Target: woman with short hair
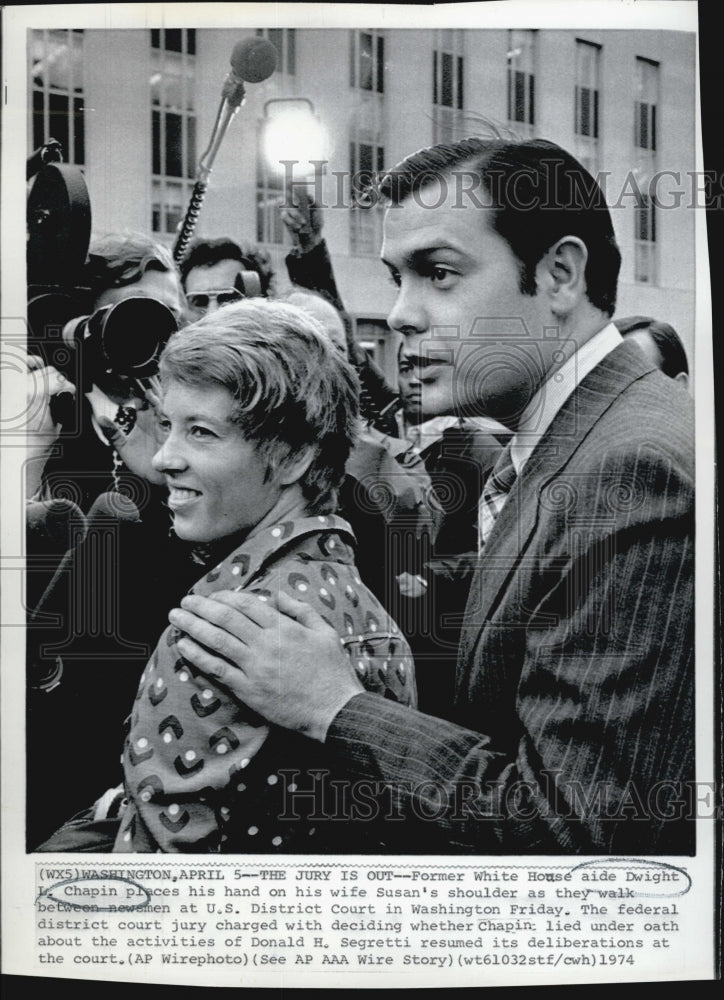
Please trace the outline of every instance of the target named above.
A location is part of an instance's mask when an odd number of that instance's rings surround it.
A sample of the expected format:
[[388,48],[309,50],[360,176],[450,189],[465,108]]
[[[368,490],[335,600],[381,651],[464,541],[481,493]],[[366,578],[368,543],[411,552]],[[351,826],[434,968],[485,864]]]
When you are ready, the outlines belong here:
[[[153,462],[166,479],[174,530],[180,538],[213,548],[215,567],[191,588],[191,594],[212,597],[221,591],[246,590],[269,602],[283,592],[309,603],[337,630],[355,671],[367,688],[408,705],[415,702],[414,670],[408,646],[394,622],[361,581],[355,565],[352,530],[334,511],[358,417],[358,383],[352,367],[327,341],[315,320],[300,309],[256,299],[228,306],[173,335],[161,358],[163,442]],[[114,850],[125,851],[297,851],[381,849],[384,827],[355,821],[354,802],[332,810],[323,752],[308,739],[279,734],[184,660],[185,637],[171,625],[165,630],[143,674],[130,720],[123,756],[125,792]],[[223,629],[224,594],[219,595],[217,623],[208,627]]]

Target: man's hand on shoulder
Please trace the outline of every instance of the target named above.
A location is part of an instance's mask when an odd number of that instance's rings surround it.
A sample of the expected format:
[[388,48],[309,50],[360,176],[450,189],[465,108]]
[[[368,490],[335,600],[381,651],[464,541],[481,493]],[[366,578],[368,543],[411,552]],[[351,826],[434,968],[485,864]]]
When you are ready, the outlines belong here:
[[185,635],[177,643],[184,658],[206,676],[213,678],[229,690],[233,696],[272,723],[323,742],[334,718],[349,700],[365,690],[357,678],[337,634],[312,608],[279,592],[278,609],[252,592],[223,591],[210,598],[190,594],[169,615],[170,622]]

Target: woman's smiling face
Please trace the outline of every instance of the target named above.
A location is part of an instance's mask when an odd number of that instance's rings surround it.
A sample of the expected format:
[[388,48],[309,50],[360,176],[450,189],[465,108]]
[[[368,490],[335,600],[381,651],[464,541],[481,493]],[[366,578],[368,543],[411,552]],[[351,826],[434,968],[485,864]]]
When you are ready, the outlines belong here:
[[181,539],[196,542],[210,542],[253,529],[278,504],[283,488],[277,475],[267,476],[267,467],[254,442],[246,440],[239,425],[232,422],[235,402],[228,390],[218,385],[194,386],[171,379],[165,388],[161,424],[165,440],[153,460],[154,468],[164,474],[169,490],[168,503],[173,515],[173,528]]

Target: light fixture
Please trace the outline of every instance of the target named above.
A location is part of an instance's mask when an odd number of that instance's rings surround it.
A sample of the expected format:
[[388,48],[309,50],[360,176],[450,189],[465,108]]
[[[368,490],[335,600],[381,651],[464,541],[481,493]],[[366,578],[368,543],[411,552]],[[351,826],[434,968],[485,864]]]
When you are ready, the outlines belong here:
[[305,98],[280,98],[268,100],[264,106],[263,151],[267,164],[272,171],[283,174],[286,178],[301,182],[315,176],[319,170],[319,165],[328,156],[328,134],[315,112],[313,103]]

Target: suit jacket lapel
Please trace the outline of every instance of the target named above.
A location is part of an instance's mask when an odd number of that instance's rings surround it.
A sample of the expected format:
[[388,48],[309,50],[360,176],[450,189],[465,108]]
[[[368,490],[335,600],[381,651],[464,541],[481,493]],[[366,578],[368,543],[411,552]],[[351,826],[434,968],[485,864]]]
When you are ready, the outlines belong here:
[[524,558],[537,523],[541,490],[560,472],[583,443],[595,424],[631,383],[654,369],[636,346],[625,342],[607,356],[581,383],[566,401],[526,463],[494,525],[474,575],[464,619],[460,651],[460,666],[471,662],[471,657],[489,620],[499,603],[511,578]]

